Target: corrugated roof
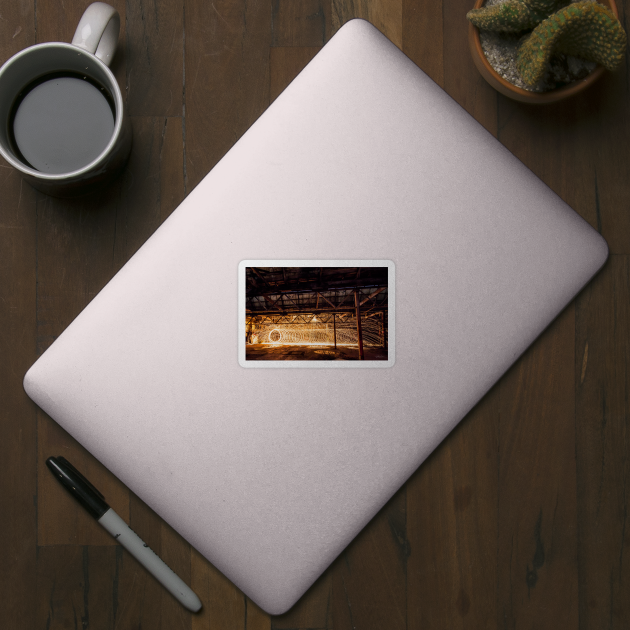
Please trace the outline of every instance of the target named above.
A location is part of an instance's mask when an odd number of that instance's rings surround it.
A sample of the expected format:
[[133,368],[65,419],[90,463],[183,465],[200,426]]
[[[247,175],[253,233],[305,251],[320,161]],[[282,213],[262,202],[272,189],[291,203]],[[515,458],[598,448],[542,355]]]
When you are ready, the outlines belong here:
[[355,309],[355,290],[364,311],[387,309],[388,299],[388,267],[249,267],[246,270],[246,308],[248,313],[305,313],[341,311]]

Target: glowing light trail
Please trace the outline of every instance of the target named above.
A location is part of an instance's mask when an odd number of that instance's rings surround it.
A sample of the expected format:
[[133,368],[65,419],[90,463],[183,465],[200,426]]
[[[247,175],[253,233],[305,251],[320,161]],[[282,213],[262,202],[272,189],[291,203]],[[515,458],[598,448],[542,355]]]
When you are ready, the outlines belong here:
[[[334,337],[333,322],[327,323],[293,324],[255,323],[248,324],[251,328],[251,337],[248,343],[257,344],[288,345],[334,345]],[[344,321],[336,321],[337,346],[358,346],[356,318],[349,318]],[[380,321],[370,318],[362,318],[361,322],[363,334],[363,345],[378,347],[383,345]]]

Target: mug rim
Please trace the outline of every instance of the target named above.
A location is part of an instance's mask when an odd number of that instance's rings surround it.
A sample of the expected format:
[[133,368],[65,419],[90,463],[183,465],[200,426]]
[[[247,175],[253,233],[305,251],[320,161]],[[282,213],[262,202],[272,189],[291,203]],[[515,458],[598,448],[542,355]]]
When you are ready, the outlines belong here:
[[109,142],[100,154],[93,160],[79,169],[65,173],[51,174],[44,173],[28,166],[7,152],[0,142],[0,153],[9,164],[24,174],[28,175],[42,181],[57,182],[79,178],[83,175],[98,169],[100,163],[105,161],[108,155],[115,146],[123,128],[124,104],[122,93],[115,77],[109,67],[95,55],[75,45],[63,42],[45,42],[27,47],[10,57],[0,68],[0,81],[9,66],[20,58],[28,55],[37,50],[44,48],[64,48],[73,52],[78,51],[83,54],[90,55],[90,60],[95,62],[106,74],[111,84],[109,88],[115,101],[116,112],[114,130]]

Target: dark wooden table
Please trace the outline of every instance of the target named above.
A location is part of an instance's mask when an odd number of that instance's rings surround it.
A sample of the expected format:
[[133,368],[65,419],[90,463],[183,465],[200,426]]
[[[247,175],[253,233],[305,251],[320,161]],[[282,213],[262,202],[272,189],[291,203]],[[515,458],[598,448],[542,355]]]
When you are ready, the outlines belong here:
[[[112,67],[126,97],[134,132],[133,152],[125,173],[104,193],[73,201],[56,200],[34,191],[3,161],[0,167],[0,626],[11,630],[126,629],[258,630],[298,628],[413,630],[433,628],[630,628],[630,363],[630,72],[626,62],[617,74],[605,76],[590,92],[560,104],[538,107],[515,103],[497,94],[479,76],[468,54],[465,15],[473,1],[469,0],[133,0],[114,2],[122,18],[121,45]],[[21,386],[25,371],[145,241],[344,22],[356,15],[370,20],[607,239],[612,255],[602,271],[468,416],[288,614],[270,618],[223,577],[27,398]],[[102,489],[115,509],[199,594],[205,606],[199,615],[189,614],[57,487],[43,463],[50,454],[65,454]],[[70,40],[87,1],[0,0],[0,63],[29,44]],[[630,8],[630,0],[619,5],[622,23]]]

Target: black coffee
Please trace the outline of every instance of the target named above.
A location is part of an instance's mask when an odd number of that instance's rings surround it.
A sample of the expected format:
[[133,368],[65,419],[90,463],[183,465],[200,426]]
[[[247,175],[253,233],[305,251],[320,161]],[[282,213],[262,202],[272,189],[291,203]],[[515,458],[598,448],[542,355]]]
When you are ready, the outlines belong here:
[[105,88],[80,75],[68,74],[56,74],[41,78],[27,86],[18,97],[14,106],[11,129],[16,152],[23,161],[38,171],[53,174],[69,173],[85,166],[98,157],[106,147],[112,137],[114,129],[114,109],[111,97]]

